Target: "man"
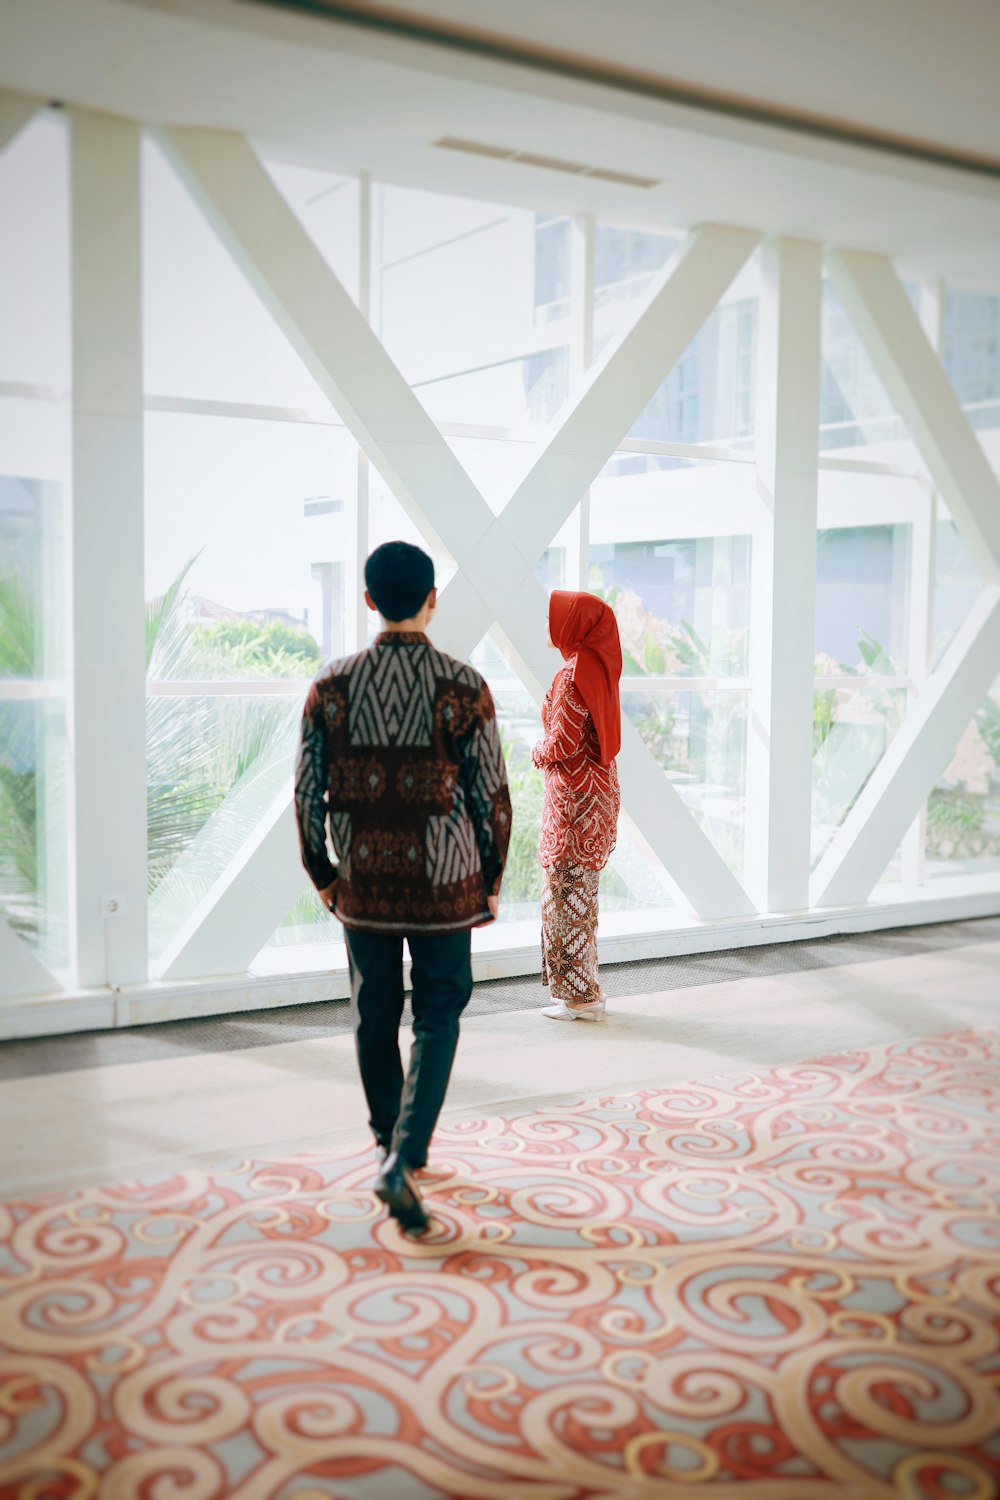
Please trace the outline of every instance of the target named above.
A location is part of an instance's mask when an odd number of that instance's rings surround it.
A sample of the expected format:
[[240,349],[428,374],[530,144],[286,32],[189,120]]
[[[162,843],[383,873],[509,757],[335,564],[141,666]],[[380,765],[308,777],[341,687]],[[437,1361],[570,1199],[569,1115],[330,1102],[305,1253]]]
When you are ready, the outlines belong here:
[[[432,560],[416,546],[396,541],[380,546],[365,563],[366,603],[381,616],[382,630],[370,648],[330,664],[315,678],[306,701],[296,779],[296,808],[303,862],[321,897],[345,927],[351,980],[352,1014],[360,1072],[370,1112],[370,1124],[384,1158],[375,1191],[404,1228],[423,1231],[428,1222],[413,1173],[426,1164],[428,1146],[442,1105],[458,1041],[460,1016],[472,993],[471,930],[495,919],[511,827],[511,805],[492,696],[476,670],[434,649],[425,633],[437,603]],[[412,961],[413,1046],[405,1081],[397,1036],[403,1008],[402,944],[406,937]],[[338,864],[331,863],[326,843],[327,821]]]

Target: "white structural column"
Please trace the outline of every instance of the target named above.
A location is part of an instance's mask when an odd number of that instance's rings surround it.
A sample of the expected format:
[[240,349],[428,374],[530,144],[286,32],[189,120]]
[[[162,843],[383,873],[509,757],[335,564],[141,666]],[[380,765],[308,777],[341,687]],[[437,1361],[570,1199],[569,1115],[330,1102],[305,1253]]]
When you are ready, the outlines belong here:
[[[936,542],[936,496],[931,490],[921,490],[917,497],[917,507],[910,525],[910,542],[908,564],[909,591],[907,644],[908,652],[907,670],[912,683],[909,698],[911,704],[917,704],[932,665],[932,645]],[[902,880],[908,887],[923,884],[925,869],[926,805],[922,804],[902,843]]]
[[[456,655],[466,656],[494,621],[500,621],[526,685],[539,698],[552,678],[553,660],[544,650],[545,595],[530,570],[748,256],[759,238],[750,231],[713,227],[696,232],[677,254],[645,312],[593,375],[549,437],[506,514],[496,519],[353,302],[306,235],[244,139],[231,134],[175,129],[163,133],[164,145],[198,203],[398,499],[431,543],[451,553],[461,570],[444,592],[435,638]],[[702,917],[749,914],[750,901],[638,738],[627,733],[622,757],[624,795],[690,906]],[[253,881],[258,864],[282,856],[289,842],[275,822],[273,848],[267,837],[224,874],[203,915],[215,935],[207,944],[214,974],[242,969],[269,934],[243,922],[237,931],[223,916],[222,895],[233,879]],[[190,974],[188,944],[177,941],[166,955],[160,972],[172,978]],[[302,878],[288,867],[288,905],[293,900]]]
[[817,867],[812,884],[812,899],[815,906],[841,905],[865,901],[951,756],[958,739],[983,700],[997,673],[1000,656],[1000,586],[986,586],[946,653],[941,664],[924,685],[918,700],[853,807],[831,848]]
[[804,909],[808,906],[810,858],[812,711],[815,641],[815,584],[820,351],[821,249],[814,243],[789,239],[766,241],[761,258],[756,402],[757,458],[755,510],[753,527],[750,626],[750,713],[747,754],[747,884],[761,911],[771,912]]
[[845,306],[863,340],[888,393],[906,423],[937,488],[987,581],[1000,582],[1000,483],[964,413],[945,370],[890,260],[868,252],[840,249],[828,254],[828,266]]
[[77,983],[86,986],[142,982],[147,976],[146,868],[145,655],[140,205],[140,129],[135,123],[74,110],[72,117],[73,520],[71,529],[69,654],[72,688],[70,719],[70,913]]
[[[60,988],[56,979],[17,936],[2,917],[0,917],[0,998],[23,997],[55,991]],[[0,90],[0,152],[14,139],[40,108],[39,101],[5,90]]]
[[[918,696],[933,665],[933,626],[936,567],[938,505],[936,492],[930,485],[922,496],[910,527],[909,586],[907,649],[907,671],[913,685],[910,697]],[[924,803],[901,845],[901,874],[904,885],[917,886],[924,884],[926,862],[925,855],[927,822]],[[939,359],[942,350],[946,291],[944,281],[935,280],[920,285],[918,308],[924,330]]]

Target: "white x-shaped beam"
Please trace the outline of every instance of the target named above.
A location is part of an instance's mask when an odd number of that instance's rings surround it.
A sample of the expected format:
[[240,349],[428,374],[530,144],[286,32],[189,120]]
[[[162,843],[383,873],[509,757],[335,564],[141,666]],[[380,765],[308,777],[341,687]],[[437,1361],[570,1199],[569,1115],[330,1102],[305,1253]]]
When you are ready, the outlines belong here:
[[[492,512],[356,306],[282,197],[245,139],[229,133],[175,129],[159,136],[188,189],[359,444],[429,542],[452,555],[460,571],[444,591],[434,635],[443,648],[465,658],[490,627],[499,627],[524,685],[540,701],[554,666],[544,646],[547,598],[532,572],[536,562],[744,264],[759,239],[753,231],[722,226],[700,228],[680,247],[643,314],[596,369],[542,445],[528,473],[499,517]],[[175,940],[160,966],[164,978],[241,971],[274,928],[302,886],[288,797],[276,802],[270,822],[222,876]],[[682,900],[702,918],[751,915],[753,904],[626,719],[621,759],[625,809],[639,834],[658,855]]]
[[827,255],[829,271],[897,411],[901,414],[933,480],[984,577],[985,589],[938,667],[921,689],[921,694],[814,873],[810,893],[812,906],[854,905],[867,899],[953,754],[958,741],[1000,670],[1000,484],[891,261],[873,253],[841,249]]

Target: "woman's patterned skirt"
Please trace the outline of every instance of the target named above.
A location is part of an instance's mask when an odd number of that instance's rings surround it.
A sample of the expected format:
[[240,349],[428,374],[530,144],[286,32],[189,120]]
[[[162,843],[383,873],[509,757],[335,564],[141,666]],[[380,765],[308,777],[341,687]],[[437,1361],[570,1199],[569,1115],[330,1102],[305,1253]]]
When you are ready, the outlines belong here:
[[601,997],[598,975],[597,933],[599,872],[573,863],[565,863],[542,870],[542,983],[550,988],[552,996],[569,1004],[591,1002]]

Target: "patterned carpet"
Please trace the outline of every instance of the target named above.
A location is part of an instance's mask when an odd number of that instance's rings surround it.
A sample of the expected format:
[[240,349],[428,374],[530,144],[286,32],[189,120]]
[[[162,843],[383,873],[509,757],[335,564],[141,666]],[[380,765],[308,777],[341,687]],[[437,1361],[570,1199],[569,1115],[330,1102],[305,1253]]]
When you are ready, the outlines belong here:
[[404,1238],[374,1199],[371,1152],[258,1161],[0,1206],[0,1495],[151,1500],[320,1500],[490,1500],[738,1496],[740,1500],[993,1499],[1000,1491],[1000,1035],[964,1032],[739,1076],[471,1121],[440,1131],[425,1185],[436,1228],[423,1242]]

